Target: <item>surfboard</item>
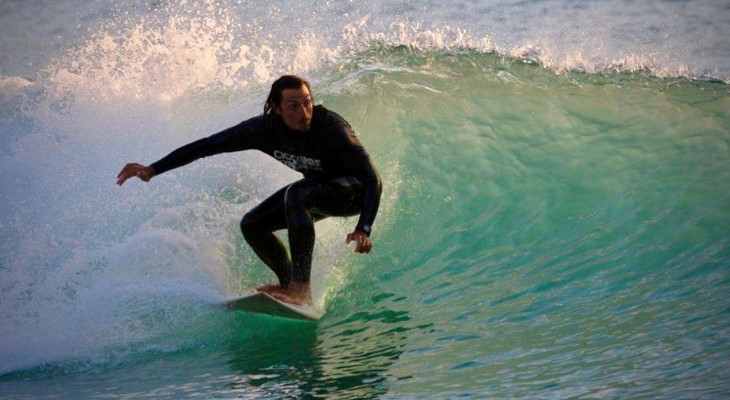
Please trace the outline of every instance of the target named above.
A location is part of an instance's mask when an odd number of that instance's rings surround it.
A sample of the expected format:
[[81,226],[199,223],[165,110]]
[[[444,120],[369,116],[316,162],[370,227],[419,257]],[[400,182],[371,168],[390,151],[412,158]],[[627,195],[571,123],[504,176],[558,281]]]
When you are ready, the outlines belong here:
[[223,305],[230,310],[259,314],[265,314],[278,317],[303,320],[316,321],[321,318],[321,314],[315,307],[306,305],[302,306],[291,304],[281,301],[266,293],[252,289],[252,290],[224,301]]

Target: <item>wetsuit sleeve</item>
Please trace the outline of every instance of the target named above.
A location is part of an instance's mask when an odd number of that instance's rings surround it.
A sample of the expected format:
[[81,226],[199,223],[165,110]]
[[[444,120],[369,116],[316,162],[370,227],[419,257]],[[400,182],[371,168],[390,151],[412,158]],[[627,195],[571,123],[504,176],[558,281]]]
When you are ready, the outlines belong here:
[[341,161],[347,170],[355,171],[355,177],[360,181],[363,186],[363,202],[360,217],[358,221],[357,228],[369,235],[379,207],[382,189],[382,183],[378,172],[369,155],[359,140],[349,124],[340,116],[332,113],[334,121],[336,124],[337,136],[336,144],[339,148],[334,150],[341,156]]
[[231,152],[256,148],[256,139],[261,120],[261,116],[250,119],[208,137],[192,142],[177,149],[161,159],[150,165],[155,171],[155,175],[159,175],[170,170],[186,165],[198,159],[222,153]]

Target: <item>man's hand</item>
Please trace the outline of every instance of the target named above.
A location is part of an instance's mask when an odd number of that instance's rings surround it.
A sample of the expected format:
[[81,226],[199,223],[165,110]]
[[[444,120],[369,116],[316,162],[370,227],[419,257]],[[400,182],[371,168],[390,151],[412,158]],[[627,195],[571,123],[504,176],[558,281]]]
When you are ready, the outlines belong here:
[[356,243],[355,252],[362,253],[370,253],[372,247],[372,243],[370,239],[367,234],[360,230],[358,229],[347,235],[347,239],[346,243],[348,244],[353,241]]
[[155,174],[154,168],[135,163],[127,163],[118,175],[117,178],[117,184],[121,186],[126,180],[132,177],[136,177],[140,179],[145,182],[148,182]]

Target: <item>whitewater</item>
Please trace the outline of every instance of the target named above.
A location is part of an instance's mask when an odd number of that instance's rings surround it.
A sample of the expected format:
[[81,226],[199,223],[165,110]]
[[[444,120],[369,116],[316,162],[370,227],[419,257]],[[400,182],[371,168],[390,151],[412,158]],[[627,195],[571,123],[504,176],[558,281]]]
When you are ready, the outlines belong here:
[[[0,399],[90,398],[378,398],[622,398],[714,399],[730,397],[730,59],[730,3],[719,1],[578,1],[366,2],[131,1],[66,0],[49,4],[19,1],[0,2],[0,382]],[[152,163],[177,147],[259,114],[272,81],[285,72],[309,77],[316,101],[346,117],[371,155],[383,178],[383,199],[373,230],[373,254],[357,255],[344,242],[356,219],[332,219],[318,223],[312,280],[315,302],[324,312],[321,322],[309,324],[231,312],[218,306],[223,299],[274,279],[241,238],[239,219],[267,196],[300,176],[260,153],[244,152],[209,157],[145,182],[134,181],[117,188],[114,177],[126,162]]]

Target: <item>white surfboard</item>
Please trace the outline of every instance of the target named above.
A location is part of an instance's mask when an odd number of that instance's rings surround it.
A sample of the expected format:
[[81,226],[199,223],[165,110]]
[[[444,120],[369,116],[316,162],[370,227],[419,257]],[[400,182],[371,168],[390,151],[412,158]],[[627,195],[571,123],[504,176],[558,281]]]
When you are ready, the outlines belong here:
[[266,293],[253,289],[239,296],[236,296],[224,301],[223,305],[228,309],[252,313],[266,314],[278,317],[293,319],[316,321],[321,318],[321,314],[317,309],[310,305],[303,305],[303,306],[291,304],[281,301]]

